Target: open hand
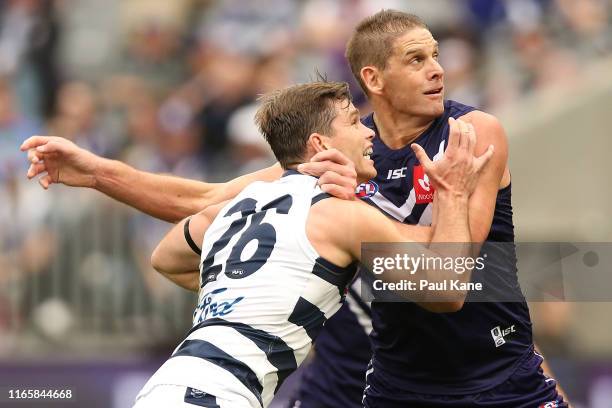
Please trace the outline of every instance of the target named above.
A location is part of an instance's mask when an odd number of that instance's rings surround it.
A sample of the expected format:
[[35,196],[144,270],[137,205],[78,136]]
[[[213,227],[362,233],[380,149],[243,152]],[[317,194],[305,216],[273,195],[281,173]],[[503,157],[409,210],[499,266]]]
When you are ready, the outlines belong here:
[[39,182],[44,189],[48,189],[51,184],[56,183],[79,187],[93,187],[95,183],[95,174],[96,164],[101,158],[86,150],[79,147],[72,142],[64,138],[53,136],[32,136],[24,141],[20,148],[21,151],[27,151],[27,157],[30,164],[27,174],[28,179],[41,175]]
[[492,144],[480,157],[474,157],[474,150],[476,143],[476,135],[473,125],[453,118],[449,118],[450,134],[449,132],[448,146],[444,153],[443,158],[434,162],[430,160],[423,148],[417,144],[412,144],[411,147],[433,185],[439,191],[446,191],[454,193],[470,195],[476,187],[480,174],[493,155],[494,149]]

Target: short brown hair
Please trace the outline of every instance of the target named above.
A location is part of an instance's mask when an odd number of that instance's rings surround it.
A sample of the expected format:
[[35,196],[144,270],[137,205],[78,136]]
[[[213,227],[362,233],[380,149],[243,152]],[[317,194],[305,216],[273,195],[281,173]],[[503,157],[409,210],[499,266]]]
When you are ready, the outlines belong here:
[[310,83],[295,85],[263,95],[260,99],[261,105],[255,116],[255,121],[279,162],[283,168],[301,162],[305,153],[307,142],[310,135],[315,132],[330,135],[332,131],[331,124],[337,113],[334,102],[347,100],[347,107],[351,100],[348,84],[344,82],[335,82],[319,81]]
[[360,75],[361,69],[366,66],[374,66],[380,69],[384,69],[388,60],[392,53],[394,40],[406,32],[416,28],[428,28],[421,18],[415,15],[394,10],[383,10],[362,20],[356,27],[348,42],[345,55],[349,63],[353,74],[367,95],[368,91]]

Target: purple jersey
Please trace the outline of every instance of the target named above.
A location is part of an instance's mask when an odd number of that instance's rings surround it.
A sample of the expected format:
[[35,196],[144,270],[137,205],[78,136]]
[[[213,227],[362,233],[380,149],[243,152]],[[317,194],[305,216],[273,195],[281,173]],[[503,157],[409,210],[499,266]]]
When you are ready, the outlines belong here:
[[[411,303],[372,303],[373,332],[371,338],[374,355],[373,370],[368,374],[378,381],[392,384],[394,388],[434,394],[466,394],[492,387],[508,378],[522,359],[529,354],[532,346],[531,323],[526,302],[466,303],[460,312],[449,314],[431,313]],[[317,353],[307,369],[298,395],[305,396],[299,406],[303,408],[326,407],[362,407],[361,395],[357,395],[358,384],[365,385],[364,375],[370,353],[369,344],[363,341],[363,327],[347,304],[330,320],[314,345]],[[360,186],[358,196],[390,216],[404,223],[429,225],[431,221],[431,204],[418,204],[413,184],[413,171],[418,162],[409,146],[396,150],[389,149],[380,139],[371,114],[361,121],[376,132],[373,158],[378,174],[375,179]],[[415,140],[432,158],[443,153],[449,136],[448,117],[458,118],[476,109],[453,101],[446,101],[444,114],[437,118],[426,131]],[[514,239],[510,185],[498,192],[492,225],[487,240],[512,243]],[[504,284],[502,288],[514,291],[519,291],[515,267],[507,268],[510,263],[491,266]],[[504,338],[504,345],[497,347],[492,333],[496,328],[505,329],[512,326],[515,330]],[[515,254],[508,253],[511,260]]]
[[[371,338],[373,350],[372,375],[401,389],[424,393],[449,395],[476,393],[501,383],[511,375],[522,357],[529,353],[532,342],[531,323],[527,305],[523,299],[518,284],[515,256],[512,243],[514,239],[510,185],[498,191],[491,229],[486,241],[510,243],[501,249],[505,262],[488,262],[484,270],[473,272],[472,280],[495,279],[495,288],[513,294],[512,298],[523,300],[516,302],[469,302],[469,298],[461,310],[455,313],[432,313],[412,303],[390,303],[376,302],[372,303],[373,331]],[[372,181],[377,184],[377,192],[366,200],[389,215],[406,223],[428,225],[431,221],[431,203],[419,203],[419,188],[413,182],[413,172],[418,163],[410,147],[391,150],[377,136],[374,140],[374,161],[379,175]],[[453,101],[445,101],[445,113],[437,118],[426,131],[415,140],[432,157],[442,154],[447,144],[449,133],[448,117],[458,118],[475,109]],[[497,331],[503,332],[508,328],[513,328],[505,336],[501,345],[494,335]],[[371,114],[363,123],[377,131]]]

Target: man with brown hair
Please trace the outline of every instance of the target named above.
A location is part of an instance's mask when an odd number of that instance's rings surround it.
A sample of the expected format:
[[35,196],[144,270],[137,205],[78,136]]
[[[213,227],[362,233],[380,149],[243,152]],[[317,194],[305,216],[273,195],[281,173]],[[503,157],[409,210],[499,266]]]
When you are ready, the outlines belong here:
[[[379,175],[359,188],[361,198],[402,223],[431,225],[433,192],[430,183],[409,146],[418,142],[433,159],[440,158],[448,144],[448,118],[457,118],[472,124],[479,136],[475,153],[481,153],[490,145],[495,145],[495,153],[469,200],[470,229],[474,243],[502,242],[503,251],[490,259],[485,268],[472,276],[475,283],[498,278],[493,288],[512,301],[471,302],[469,296],[462,309],[454,313],[433,314],[414,303],[372,302],[372,358],[368,368],[363,403],[367,407],[507,407],[566,406],[562,396],[557,393],[555,380],[545,376],[540,367],[544,359],[534,350],[529,312],[518,285],[513,245],[514,238],[507,142],[504,130],[496,118],[475,108],[444,99],[444,71],[438,62],[438,43],[418,16],[392,10],[384,10],[359,22],[347,45],[346,55],[352,71],[371,103],[374,112],[361,121],[376,133],[372,158]],[[357,298],[360,308],[341,310],[318,339],[315,360],[306,370],[295,408],[333,407],[341,397],[329,392],[335,389],[353,397],[350,401],[344,400],[343,406],[361,406],[355,395],[369,349],[358,336],[364,331],[362,322],[369,309]],[[335,350],[351,350],[339,355]]]
[[[377,175],[370,157],[373,132],[361,123],[358,110],[352,105],[346,83],[315,82],[286,88],[263,97],[256,121],[285,172],[281,180],[270,183],[260,182],[251,184],[230,202],[210,207],[173,227],[154,252],[151,262],[157,270],[178,284],[199,291],[199,303],[194,314],[193,326],[188,336],[142,389],[136,403],[136,408],[198,405],[212,407],[267,407],[285,378],[302,362],[326,320],[340,308],[345,288],[353,277],[363,242],[471,242],[467,209],[468,199],[481,171],[493,154],[492,147],[479,158],[474,157],[475,134],[466,123],[451,120],[450,145],[443,157],[434,165],[419,147],[413,146],[436,189],[436,203],[439,211],[436,228],[421,228],[392,221],[377,210],[356,200],[342,200],[329,196],[318,187],[316,178],[298,173],[294,167],[325,149],[336,148],[354,162],[358,181],[365,181]],[[451,271],[423,267],[413,273],[391,268],[383,279],[393,282],[458,278],[468,282],[470,273],[460,276]],[[465,293],[448,291],[422,306],[430,310],[455,311]],[[408,256],[471,256],[469,244],[442,254],[416,244]],[[414,299],[410,290],[401,295]]]

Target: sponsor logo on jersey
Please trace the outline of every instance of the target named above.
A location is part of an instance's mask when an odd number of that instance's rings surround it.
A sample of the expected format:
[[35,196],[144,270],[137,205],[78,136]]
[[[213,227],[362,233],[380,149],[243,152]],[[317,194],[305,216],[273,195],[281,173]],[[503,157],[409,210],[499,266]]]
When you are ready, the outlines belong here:
[[549,401],[551,402],[547,402],[538,406],[538,408],[559,408],[559,404],[558,401]]
[[406,177],[406,173],[407,167],[403,167],[399,169],[391,169],[389,170],[387,175],[387,179],[390,180],[398,179]]
[[416,204],[423,204],[432,203],[434,194],[434,189],[430,182],[430,181],[422,166],[420,165],[415,165],[413,172],[413,185],[415,193]]
[[358,198],[368,198],[374,196],[379,189],[378,185],[373,181],[368,181],[370,182],[363,183],[358,186],[357,187],[355,193]]
[[228,289],[226,288],[219,288],[209,292],[205,293],[200,296],[200,300],[193,314],[193,323],[196,324],[204,320],[209,317],[220,317],[225,316],[234,311],[234,306],[244,299],[244,297],[240,296],[234,299],[225,299],[222,301],[215,301],[214,296],[224,292]]
[[500,347],[506,343],[506,341],[505,337],[506,337],[512,333],[516,333],[515,325],[514,325],[502,330],[499,325],[491,330],[491,334],[493,338],[496,347]]

